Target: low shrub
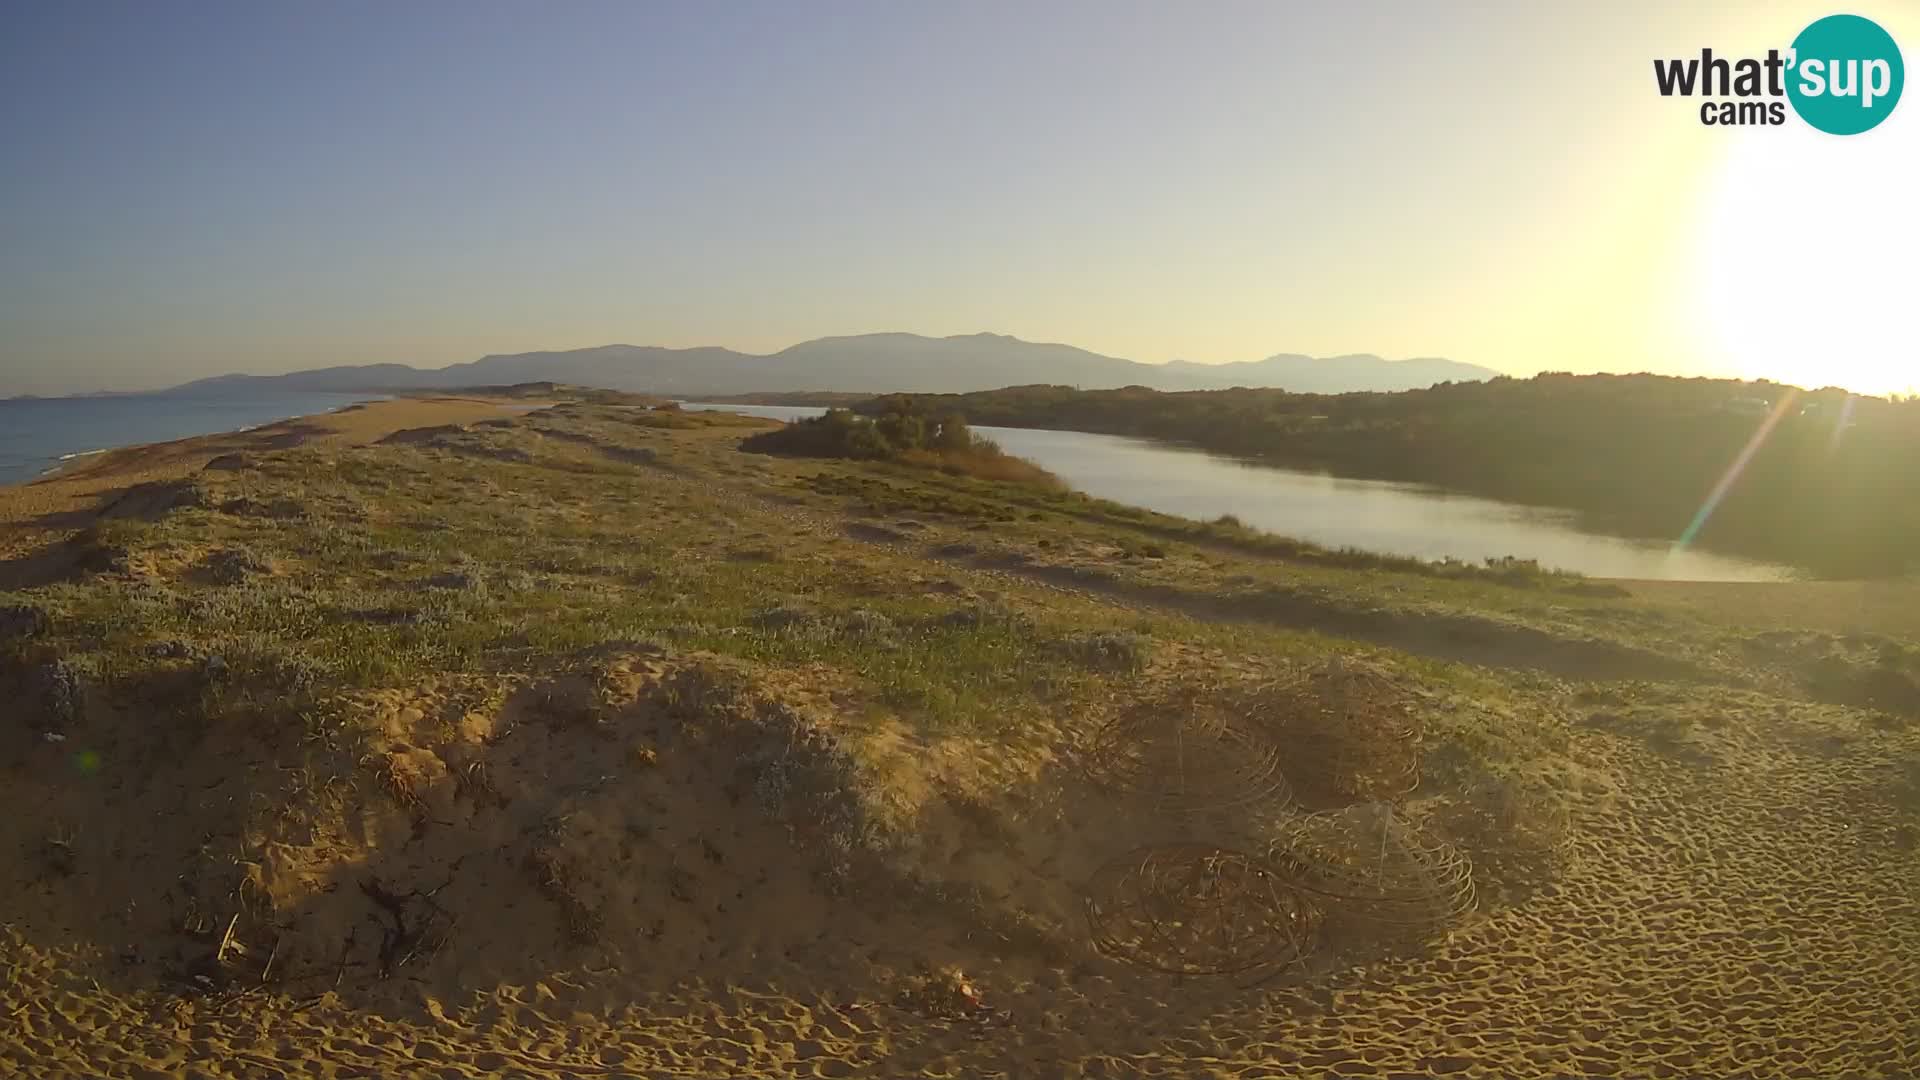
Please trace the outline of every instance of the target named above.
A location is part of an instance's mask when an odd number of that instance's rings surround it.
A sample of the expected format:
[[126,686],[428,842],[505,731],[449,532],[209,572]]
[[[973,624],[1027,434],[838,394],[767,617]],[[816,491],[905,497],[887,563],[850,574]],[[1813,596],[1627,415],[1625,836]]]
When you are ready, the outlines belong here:
[[749,437],[740,445],[749,452],[794,456],[898,462],[986,480],[1050,487],[1064,486],[1052,474],[1028,461],[1005,453],[997,444],[972,432],[961,417],[954,415],[932,418],[909,412],[889,412],[870,419],[843,409],[830,409],[824,414]]

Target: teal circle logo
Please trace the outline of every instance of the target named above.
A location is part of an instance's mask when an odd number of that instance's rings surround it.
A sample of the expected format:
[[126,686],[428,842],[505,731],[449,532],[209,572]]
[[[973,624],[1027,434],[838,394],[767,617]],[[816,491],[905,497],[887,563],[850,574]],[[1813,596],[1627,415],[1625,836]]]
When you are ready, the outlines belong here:
[[1898,47],[1890,35],[1874,21],[1855,15],[1833,15],[1818,20],[1806,27],[1793,42],[1787,93],[1794,110],[1811,126],[1834,135],[1854,135],[1874,128],[1890,114],[1900,98],[1904,83],[1904,63]]

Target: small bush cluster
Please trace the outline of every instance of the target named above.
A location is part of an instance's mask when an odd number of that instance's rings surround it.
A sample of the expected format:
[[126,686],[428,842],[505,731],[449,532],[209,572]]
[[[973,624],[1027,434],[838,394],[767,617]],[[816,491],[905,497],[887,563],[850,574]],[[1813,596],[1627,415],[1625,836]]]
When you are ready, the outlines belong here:
[[55,659],[39,666],[32,674],[32,689],[38,697],[44,713],[57,729],[73,726],[79,722],[83,715],[84,689],[81,672],[75,665],[64,659]]
[[933,417],[902,409],[867,418],[843,409],[829,409],[825,414],[748,437],[741,448],[753,452],[794,456],[899,462],[935,468],[948,473],[1009,482],[1058,486],[1058,479],[1029,461],[1006,454],[997,444],[974,433],[957,413]]
[[211,583],[223,585],[237,585],[250,578],[269,573],[270,566],[252,553],[240,548],[226,548],[210,552],[199,564],[200,573]]
[[0,605],[0,641],[21,640],[37,637],[47,632],[51,623],[44,610],[34,605],[20,604]]
[[1103,630],[1068,634],[1057,645],[1063,655],[1095,670],[1115,672],[1135,672],[1144,668],[1151,654],[1151,640],[1145,635],[1130,631]]

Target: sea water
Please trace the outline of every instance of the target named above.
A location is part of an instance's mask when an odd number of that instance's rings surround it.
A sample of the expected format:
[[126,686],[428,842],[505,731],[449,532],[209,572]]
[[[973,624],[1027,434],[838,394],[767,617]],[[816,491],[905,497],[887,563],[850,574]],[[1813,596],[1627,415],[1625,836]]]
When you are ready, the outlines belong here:
[[0,484],[26,483],[93,453],[127,446],[246,429],[301,415],[326,412],[380,395],[309,392],[267,392],[203,397],[166,394],[0,400]]

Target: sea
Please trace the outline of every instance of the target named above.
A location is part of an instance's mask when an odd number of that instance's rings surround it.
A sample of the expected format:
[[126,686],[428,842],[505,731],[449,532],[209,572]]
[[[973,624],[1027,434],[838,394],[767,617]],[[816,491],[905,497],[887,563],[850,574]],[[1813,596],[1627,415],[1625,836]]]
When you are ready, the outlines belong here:
[[95,453],[122,447],[253,428],[292,417],[332,411],[352,403],[375,399],[382,395],[311,392],[264,392],[204,397],[166,394],[0,400],[0,485],[26,483]]

